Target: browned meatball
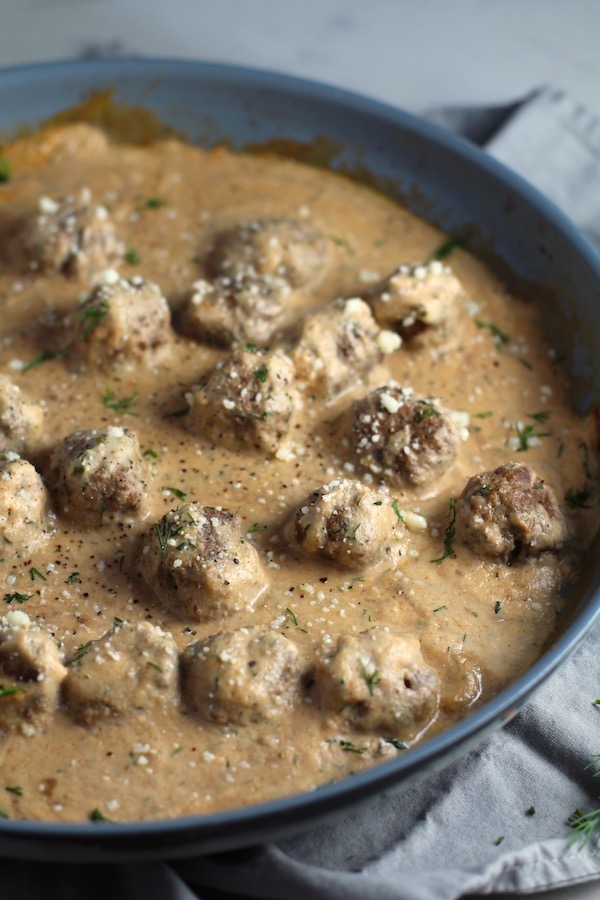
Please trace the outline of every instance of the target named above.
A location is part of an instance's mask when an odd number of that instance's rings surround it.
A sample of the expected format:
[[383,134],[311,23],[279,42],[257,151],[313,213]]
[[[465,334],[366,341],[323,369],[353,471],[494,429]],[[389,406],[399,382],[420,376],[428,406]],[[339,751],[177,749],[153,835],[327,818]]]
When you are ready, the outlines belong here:
[[177,703],[179,658],[177,648],[171,636],[146,621],[135,624],[124,623],[116,627],[97,640],[90,642],[79,649],[70,660],[67,675],[63,684],[63,699],[74,718],[82,724],[90,725],[103,718],[147,714],[166,708],[171,709]]
[[147,532],[140,562],[141,572],[162,603],[185,619],[196,621],[206,621],[227,617],[239,611],[252,609],[259,595],[266,589],[268,582],[255,549],[242,534],[239,518],[233,512],[190,503],[168,513]]
[[241,223],[217,236],[207,261],[207,269],[210,278],[227,277],[235,281],[246,278],[270,278],[281,279],[293,288],[307,288],[317,286],[330,264],[332,244],[314,227],[298,221],[275,218]]
[[274,333],[284,322],[286,305],[293,300],[289,286],[280,279],[260,280],[241,279],[235,282],[228,277],[218,279],[212,282],[202,279],[195,282],[193,292],[182,311],[182,327],[185,332],[201,341],[223,347],[230,347],[237,342],[250,342],[260,345],[266,344]]
[[273,719],[290,707],[296,694],[301,666],[299,652],[295,644],[281,633],[257,626],[221,633],[201,640],[187,647],[182,656],[182,674],[185,697],[191,708],[201,713],[207,719],[226,724],[242,724]]
[[456,458],[460,439],[460,432],[452,417],[434,400],[414,397],[411,390],[389,383],[356,402],[352,409],[351,441],[354,454],[360,464],[384,480],[396,485],[423,484],[442,474]]
[[354,481],[342,479],[334,481],[313,492],[297,510],[294,519],[294,537],[296,542],[305,552],[331,558],[346,569],[370,568],[386,560],[393,565],[398,560],[401,550],[401,524],[399,515],[391,505],[392,501],[362,484]]
[[423,659],[418,639],[411,634],[399,633],[375,627],[358,635],[343,635],[338,640],[335,650],[317,663],[314,674],[316,695],[321,705],[342,717],[349,725],[384,736],[391,736],[406,740],[414,739],[436,716],[439,693],[439,679],[437,673]]
[[547,550],[560,550],[567,538],[567,527],[553,489],[540,478],[530,466],[512,461],[492,471],[476,475],[470,478],[456,504],[456,531],[458,538],[478,554],[506,561],[514,557],[536,556]]
[[32,464],[22,459],[12,451],[0,454],[0,537],[5,545],[13,552],[37,549],[49,536],[52,529],[47,492],[41,477]]
[[30,223],[25,239],[26,251],[32,266],[57,271],[69,276],[80,278],[90,278],[100,271],[117,263],[123,258],[124,246],[117,236],[106,206],[92,204],[90,191],[84,188],[75,196],[69,196],[56,200],[46,197],[40,199],[37,214]]
[[56,642],[49,633],[32,623],[27,615],[20,611],[9,612],[0,625],[0,732],[18,730],[27,735],[34,734],[37,725],[48,719],[57,706],[60,685],[66,674]]
[[294,369],[290,359],[280,354],[270,354],[245,350],[236,352],[212,372],[205,384],[193,389],[186,396],[191,408],[188,418],[189,425],[197,433],[210,435],[213,439],[233,448],[248,446],[273,454],[281,445],[289,430],[289,423],[294,409],[295,389],[293,385]]
[[297,345],[292,354],[298,377],[311,390],[328,397],[354,386],[377,364],[383,360],[385,354],[400,347],[400,339],[395,335],[381,330],[376,322],[368,305],[358,297],[347,300],[339,300],[308,316],[304,320]]
[[78,519],[84,524],[98,525],[116,518],[141,515],[144,509],[150,474],[141,453],[137,436],[124,427],[110,426],[104,430],[79,430],[67,436],[55,449],[51,459],[51,485],[58,503],[57,511]]
[[136,365],[152,366],[160,362],[171,349],[170,307],[157,285],[138,277],[128,280],[120,278],[112,271],[105,274],[105,282],[95,287],[75,315],[76,330],[74,344],[76,352],[84,355],[86,361],[100,368],[108,366],[130,368]]
[[41,437],[43,429],[44,412],[41,406],[27,401],[23,395],[20,388],[16,385],[5,375],[0,375],[0,451],[12,450],[19,452],[36,447]]
[[415,266],[401,265],[388,277],[369,292],[367,299],[379,324],[398,333],[408,342],[427,340],[436,342],[446,339],[455,331],[459,314],[459,300],[463,293],[462,286],[449,267],[435,260],[428,263]]
[[335,254],[332,243],[313,228],[301,223],[280,219],[268,219],[239,224],[217,236],[206,261],[207,278],[196,282],[191,296],[182,313],[182,323],[185,330],[197,338],[223,346],[230,346],[237,341],[251,341],[263,346],[277,330],[289,326],[306,306],[306,294],[318,286],[330,267]]

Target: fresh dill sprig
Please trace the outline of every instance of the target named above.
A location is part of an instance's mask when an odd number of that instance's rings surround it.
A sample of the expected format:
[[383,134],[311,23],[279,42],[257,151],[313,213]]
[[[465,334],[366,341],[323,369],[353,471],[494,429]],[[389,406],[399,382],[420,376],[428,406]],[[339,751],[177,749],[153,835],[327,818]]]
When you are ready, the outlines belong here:
[[461,242],[460,238],[454,237],[450,237],[444,241],[433,250],[429,257],[429,261],[445,259],[452,254],[457,247],[461,246]]
[[[569,846],[576,844],[580,850],[587,845],[590,841],[600,836],[600,807],[587,812],[577,809],[568,817],[567,824],[574,832],[569,842]],[[600,754],[593,754],[591,763],[586,767],[587,769],[594,768],[594,777],[600,777]]]
[[107,386],[106,391],[102,399],[102,403],[105,407],[114,411],[136,416],[139,414],[135,411],[131,407],[134,406],[137,401],[138,396],[137,391],[126,397],[121,398],[117,398],[113,393],[109,385]]
[[537,444],[537,439],[543,437],[550,436],[550,432],[535,432],[535,426],[529,424],[525,425],[519,423],[515,423],[515,429],[518,440],[517,452],[526,451]]

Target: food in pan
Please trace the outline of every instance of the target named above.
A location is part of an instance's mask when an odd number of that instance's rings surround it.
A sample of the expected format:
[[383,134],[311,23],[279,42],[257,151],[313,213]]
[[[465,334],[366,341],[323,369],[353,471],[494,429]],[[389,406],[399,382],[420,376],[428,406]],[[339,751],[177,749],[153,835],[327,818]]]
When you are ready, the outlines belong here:
[[91,125],[71,123],[16,140],[4,150],[10,174],[0,186],[0,291],[3,315],[0,349],[0,579],[0,811],[10,818],[125,821],[207,813],[310,789],[390,759],[468,714],[525,671],[547,647],[574,598],[579,564],[593,536],[597,498],[596,419],[572,412],[566,369],[541,334],[545,308],[531,291],[516,296],[484,263],[385,196],[338,175],[282,158],[200,150],[171,137],[143,147],[113,142]]

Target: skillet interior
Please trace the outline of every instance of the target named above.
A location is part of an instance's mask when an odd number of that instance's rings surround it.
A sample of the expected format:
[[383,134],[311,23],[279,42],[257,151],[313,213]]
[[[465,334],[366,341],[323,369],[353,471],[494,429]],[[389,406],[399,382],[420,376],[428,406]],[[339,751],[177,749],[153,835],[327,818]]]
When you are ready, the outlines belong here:
[[[600,332],[596,302],[600,281],[600,259],[574,227],[533,189],[467,143],[409,115],[364,98],[283,76],[215,65],[147,60],[119,60],[69,63],[9,70],[0,74],[0,131],[7,132],[24,125],[31,126],[85,99],[91,91],[113,87],[115,102],[153,110],[161,121],[192,140],[207,146],[225,140],[235,149],[272,142],[344,170],[366,175],[386,192],[401,195],[412,210],[452,233],[469,234],[471,241],[521,279],[545,288],[554,332],[570,335],[565,349],[571,358],[578,405],[586,411],[595,404],[600,384]],[[596,553],[582,576],[581,600],[561,635],[532,669],[499,695],[461,723],[393,761],[333,785],[276,802],[218,814],[163,822],[115,825],[61,825],[11,821],[0,822],[0,852],[5,855],[51,860],[101,861],[183,856],[236,847],[300,828],[387,793],[403,789],[458,756],[513,716],[577,645],[600,610],[597,591],[600,580]]]

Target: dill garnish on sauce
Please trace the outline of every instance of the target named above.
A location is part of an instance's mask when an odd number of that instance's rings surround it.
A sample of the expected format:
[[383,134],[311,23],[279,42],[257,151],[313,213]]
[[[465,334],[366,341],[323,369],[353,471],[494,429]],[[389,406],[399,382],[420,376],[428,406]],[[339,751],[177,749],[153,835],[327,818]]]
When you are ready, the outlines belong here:
[[449,510],[446,516],[451,516],[450,521],[445,530],[444,539],[444,552],[442,556],[430,561],[442,563],[441,562],[450,557],[454,557],[456,554],[454,550],[455,532],[456,518],[457,514],[455,501],[452,497],[449,502]]

